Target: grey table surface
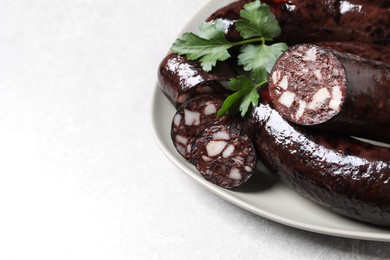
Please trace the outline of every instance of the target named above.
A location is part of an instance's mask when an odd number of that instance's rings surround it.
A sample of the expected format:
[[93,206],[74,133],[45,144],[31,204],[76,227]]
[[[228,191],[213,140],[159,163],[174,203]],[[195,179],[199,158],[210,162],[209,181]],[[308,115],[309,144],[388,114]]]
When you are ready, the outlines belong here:
[[181,29],[208,0],[127,1],[123,0],[17,0],[0,2],[0,259],[322,259],[390,259],[390,243],[340,238],[308,232],[279,224],[246,211],[216,196],[184,174],[163,155],[152,134],[150,120],[152,96],[155,88],[157,67]]

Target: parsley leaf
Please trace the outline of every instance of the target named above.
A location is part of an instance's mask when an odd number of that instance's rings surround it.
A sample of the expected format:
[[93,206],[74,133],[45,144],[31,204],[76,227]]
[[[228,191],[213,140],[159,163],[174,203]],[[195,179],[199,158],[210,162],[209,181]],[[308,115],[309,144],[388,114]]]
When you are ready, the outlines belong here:
[[253,37],[259,37],[267,38],[270,40],[279,36],[281,32],[280,27],[274,15],[270,10],[268,4],[263,4],[258,0],[244,5],[244,9],[240,11],[240,15],[242,19],[238,20],[236,24],[237,31],[240,31],[242,38],[247,39]]
[[241,113],[241,117],[244,117],[248,110],[251,105],[254,107],[257,107],[259,102],[259,95],[257,91],[257,86],[253,85],[253,87],[251,91],[246,95],[243,98],[239,109]]
[[223,104],[219,111],[217,112],[217,116],[220,117],[221,117],[226,114],[233,114],[237,113],[242,97],[242,93],[241,93],[237,91],[229,96],[225,99]]
[[245,71],[250,71],[252,79],[256,82],[260,82],[266,80],[266,79],[277,59],[288,47],[285,43],[277,43],[269,46],[264,44],[258,45],[254,45],[250,44],[246,45],[241,48],[241,53],[238,57],[238,64],[243,66]]
[[215,22],[211,22],[202,24],[199,35],[188,32],[183,34],[181,39],[177,39],[173,44],[171,48],[171,52],[181,55],[186,55],[189,60],[200,60],[203,70],[207,72],[211,70],[213,66],[215,66],[217,61],[223,61],[231,57],[227,50],[234,45],[225,39],[226,24],[219,20]]
[[240,112],[242,117],[246,114],[250,106],[257,106],[259,97],[257,89],[268,81],[269,74],[274,64],[283,51],[289,47],[283,43],[277,43],[269,46],[265,43],[272,40],[280,35],[281,31],[280,27],[274,15],[267,4],[262,4],[259,0],[255,0],[246,4],[240,12],[240,18],[235,24],[236,28],[240,33],[243,39],[236,42],[230,42],[225,38],[225,34],[228,30],[228,25],[222,19],[218,19],[212,22],[205,22],[200,26],[198,34],[188,32],[183,34],[181,39],[177,39],[173,44],[171,48],[171,52],[181,55],[186,55],[187,59],[192,60],[199,60],[204,71],[211,71],[218,61],[223,61],[231,57],[227,49],[236,46],[241,46],[238,58],[238,65],[242,65],[244,70],[249,72],[250,78],[243,76],[239,76],[235,79],[231,80],[228,85],[229,89],[236,92],[227,97],[222,107],[218,112],[218,116]]
[[248,110],[251,105],[256,106],[258,105],[259,94],[257,92],[257,87],[259,86],[253,84],[250,79],[245,76],[241,75],[236,78],[229,81],[228,84],[228,88],[236,92],[226,98],[220,110],[218,111],[217,116],[222,116],[227,113],[232,114],[236,113],[238,109],[241,113],[241,116],[244,117]]

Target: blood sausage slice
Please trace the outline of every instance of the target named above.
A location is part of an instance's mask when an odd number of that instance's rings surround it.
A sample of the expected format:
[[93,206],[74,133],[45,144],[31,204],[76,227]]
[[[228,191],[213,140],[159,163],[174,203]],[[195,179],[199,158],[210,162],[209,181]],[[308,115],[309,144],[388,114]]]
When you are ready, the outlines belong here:
[[240,123],[238,118],[226,115],[221,117],[216,116],[218,111],[222,106],[224,99],[214,96],[200,96],[189,100],[179,107],[173,118],[171,128],[171,137],[176,149],[184,158],[189,159],[190,156],[192,143],[195,137],[200,134],[203,130],[209,126],[223,124],[232,124],[239,128]]
[[240,134],[240,130],[232,126],[224,125],[219,125],[206,128],[193,144],[192,151],[191,160],[201,175],[207,180],[224,188],[229,189],[238,186],[247,181],[255,169],[257,158],[252,142],[248,136]]
[[290,48],[281,55],[276,62],[270,74],[269,89],[275,108],[279,112],[288,120],[301,125],[314,125],[324,129],[390,143],[390,66],[383,63],[361,58],[357,56],[332,50],[309,44],[300,44]]

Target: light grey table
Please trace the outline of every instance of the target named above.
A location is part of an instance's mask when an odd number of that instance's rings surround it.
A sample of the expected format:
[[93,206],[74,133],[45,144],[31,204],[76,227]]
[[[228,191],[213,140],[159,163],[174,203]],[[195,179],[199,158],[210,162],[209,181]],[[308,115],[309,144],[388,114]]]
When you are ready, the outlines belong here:
[[17,0],[0,2],[0,259],[249,259],[390,259],[390,244],[341,238],[307,232],[278,224],[243,210],[215,196],[184,174],[163,155],[153,137],[150,125],[151,99],[155,87],[157,67],[183,26],[208,0],[145,1],[103,0]]

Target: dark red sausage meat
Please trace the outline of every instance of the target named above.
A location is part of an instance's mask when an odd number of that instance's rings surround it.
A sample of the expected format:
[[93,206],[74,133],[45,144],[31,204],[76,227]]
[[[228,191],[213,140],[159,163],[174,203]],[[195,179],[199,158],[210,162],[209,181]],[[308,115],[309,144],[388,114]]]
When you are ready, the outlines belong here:
[[222,117],[217,117],[217,112],[221,107],[223,103],[223,99],[221,97],[209,96],[200,96],[189,100],[179,107],[173,118],[171,128],[171,137],[177,151],[186,159],[190,159],[192,143],[203,130],[208,127],[213,125],[230,124],[240,128],[240,122],[237,118],[226,115]]
[[[390,226],[390,149],[361,142],[349,137],[330,135],[290,123],[283,118],[277,111],[273,109],[269,101],[263,100],[259,106],[255,108],[244,123],[244,128],[254,143],[259,159],[279,176],[283,182],[303,196],[335,212],[351,218],[371,223]],[[266,95],[262,94],[263,99]]]
[[329,50],[315,45],[301,44],[290,48],[281,55],[276,62],[270,75],[269,85],[270,93],[275,107],[287,120],[303,125],[321,125],[324,129],[331,130],[390,143],[390,65],[365,59],[356,56]]
[[237,186],[247,181],[255,169],[257,158],[252,142],[247,136],[241,133],[241,121],[239,118],[227,115],[220,117],[216,116],[217,111],[222,107],[223,99],[213,96],[200,96],[189,100],[179,107],[172,120],[171,133],[171,137],[175,147],[180,154],[195,166],[201,175],[209,181],[221,187],[229,189]]
[[257,158],[252,142],[246,135],[241,134],[239,129],[228,125],[219,125],[206,128],[196,140],[193,144],[191,159],[196,168],[203,177],[209,181],[222,187],[229,189],[238,186],[247,181],[254,171],[256,166]]

